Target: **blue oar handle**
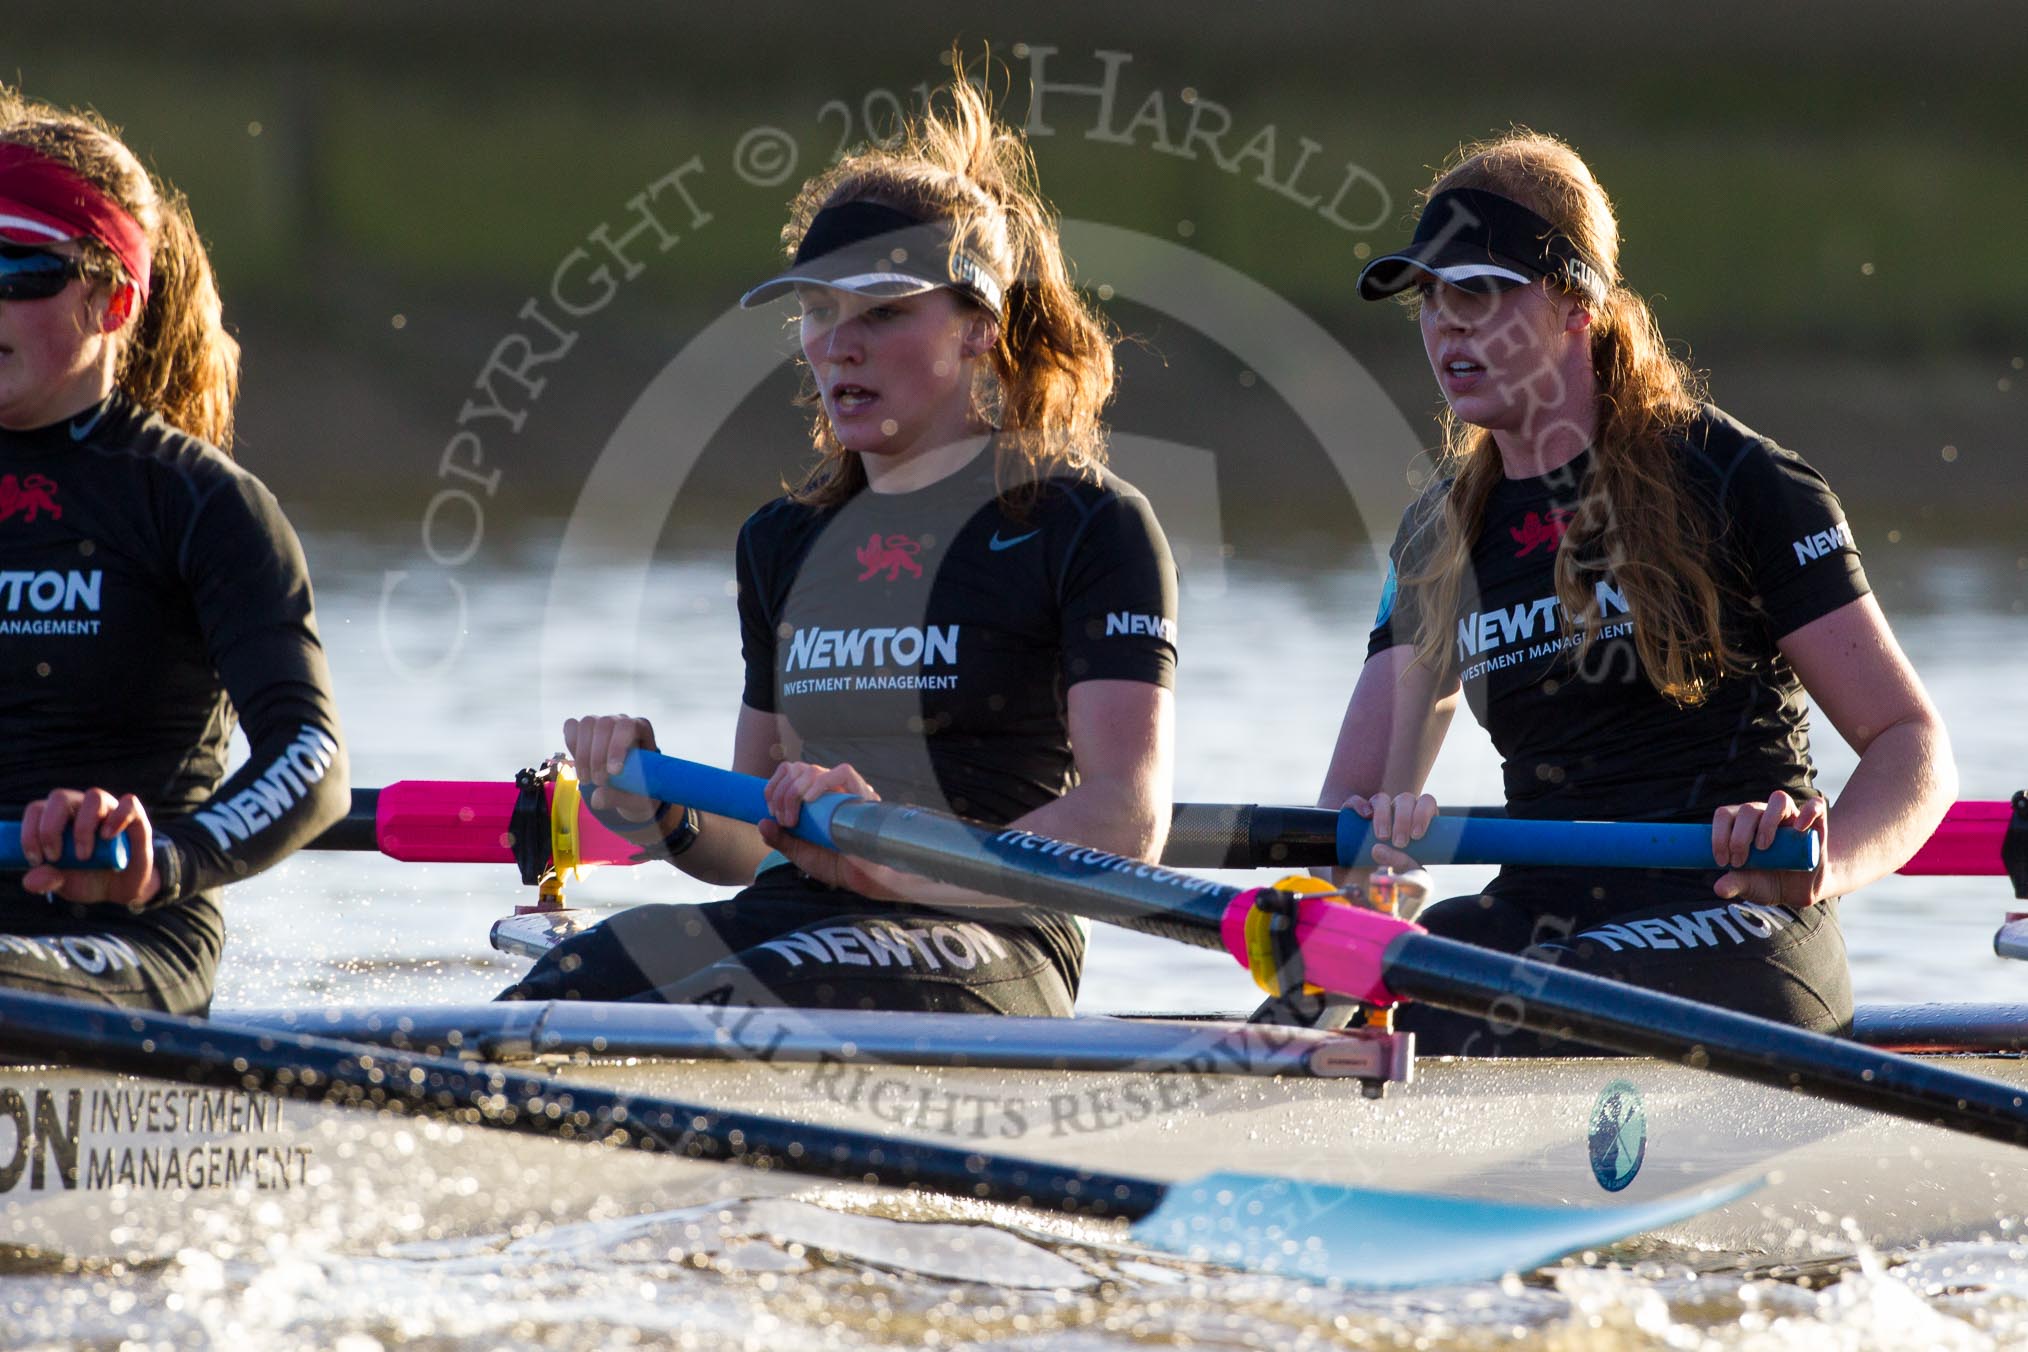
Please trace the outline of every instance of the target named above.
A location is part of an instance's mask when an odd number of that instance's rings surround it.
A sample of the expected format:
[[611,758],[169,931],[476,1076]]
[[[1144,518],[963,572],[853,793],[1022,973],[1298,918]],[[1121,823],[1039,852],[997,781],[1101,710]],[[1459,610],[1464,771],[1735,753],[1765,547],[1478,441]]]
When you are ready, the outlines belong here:
[[[64,834],[62,859],[56,865],[63,868],[121,870],[127,866],[129,855],[126,839],[122,836],[96,842],[90,857],[84,860],[77,859],[72,835],[67,829]],[[22,848],[20,821],[0,821],[0,871],[21,872],[31,867]]]
[[[1517,819],[1439,817],[1407,851],[1424,864],[1558,865],[1621,868],[1713,869],[1710,827],[1696,824],[1541,821]],[[758,822],[769,817],[761,779],[652,752],[635,751],[611,781],[614,787],[747,822]],[[1749,867],[1808,871],[1818,866],[1819,841],[1816,835],[1783,829],[1770,849],[1750,853]],[[840,793],[804,805],[793,835],[835,849],[831,821],[838,808],[858,800]],[[1369,822],[1348,810],[1338,816],[1338,853],[1341,863],[1371,865]]]
[[[612,787],[749,823],[758,823],[771,817],[763,792],[765,781],[756,777],[688,761],[654,751],[631,751],[623,768],[609,779]],[[830,848],[836,848],[831,832],[832,817],[838,808],[860,800],[841,792],[803,805],[793,836]]]
[[[1424,864],[1554,865],[1608,868],[1715,869],[1710,826],[1698,824],[1557,821],[1439,816],[1423,837],[1410,843],[1404,851]],[[1747,867],[1799,871],[1815,870],[1819,861],[1819,836],[1783,827],[1770,848],[1751,850]],[[1338,817],[1337,848],[1341,865],[1372,866],[1370,821],[1347,809]]]

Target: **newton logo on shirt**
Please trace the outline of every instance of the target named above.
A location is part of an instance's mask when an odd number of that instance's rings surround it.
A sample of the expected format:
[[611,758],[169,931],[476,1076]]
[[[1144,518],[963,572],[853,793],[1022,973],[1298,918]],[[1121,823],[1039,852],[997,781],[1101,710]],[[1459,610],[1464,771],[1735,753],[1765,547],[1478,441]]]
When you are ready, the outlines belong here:
[[[0,634],[42,637],[73,635],[93,636],[99,634],[103,571],[0,570]],[[35,617],[24,617],[24,611],[33,612]]]
[[318,728],[305,725],[262,775],[228,800],[213,800],[206,808],[193,814],[194,821],[203,826],[219,849],[227,851],[275,823],[308,794],[310,787],[321,781],[334,763],[338,744]]
[[[1456,640],[1458,659],[1489,654],[1518,643],[1554,636],[1569,626],[1558,598],[1554,594],[1502,609],[1473,612],[1457,621]],[[1609,581],[1596,582],[1593,589],[1600,619],[1629,614],[1629,604],[1623,593]]]
[[922,627],[830,629],[824,628],[798,628],[793,635],[784,671],[872,666],[956,664],[960,625]]
[[1143,635],[1160,637],[1172,643],[1176,641],[1177,627],[1174,621],[1162,616],[1121,611],[1108,614],[1105,631],[1107,637],[1126,635]]
[[1804,566],[1841,548],[1857,548],[1849,524],[1841,520],[1829,528],[1792,542],[1798,567]]
[[76,570],[54,571],[0,570],[0,609],[16,614],[25,607],[44,614],[59,611],[73,613],[81,610],[94,613],[100,610],[103,575],[101,570],[86,572]]

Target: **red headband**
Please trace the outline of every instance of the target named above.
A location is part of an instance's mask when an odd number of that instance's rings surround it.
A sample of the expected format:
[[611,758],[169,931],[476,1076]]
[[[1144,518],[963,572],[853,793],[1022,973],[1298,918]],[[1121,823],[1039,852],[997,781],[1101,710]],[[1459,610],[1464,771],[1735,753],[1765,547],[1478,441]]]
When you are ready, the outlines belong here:
[[88,237],[105,245],[120,260],[145,305],[150,288],[151,256],[145,231],[129,212],[69,167],[20,144],[0,143],[0,240],[16,244],[37,245]]

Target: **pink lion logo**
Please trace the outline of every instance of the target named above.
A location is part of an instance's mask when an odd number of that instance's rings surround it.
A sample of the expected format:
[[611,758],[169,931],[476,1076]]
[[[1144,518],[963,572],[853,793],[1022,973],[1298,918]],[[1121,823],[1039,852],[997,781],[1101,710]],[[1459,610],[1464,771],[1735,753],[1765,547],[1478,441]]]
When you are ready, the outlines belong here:
[[26,522],[33,522],[45,511],[52,519],[62,519],[63,511],[54,498],[58,485],[42,474],[30,474],[20,480],[12,473],[0,477],[0,521],[9,520],[20,514]]
[[888,582],[897,581],[903,569],[916,578],[922,577],[922,568],[913,557],[920,552],[920,545],[909,536],[898,534],[887,535],[884,540],[877,532],[871,535],[867,544],[855,550],[856,558],[863,568],[857,580],[864,581],[885,569]]
[[1559,544],[1567,529],[1569,518],[1574,513],[1569,509],[1560,508],[1549,511],[1546,519],[1531,511],[1527,513],[1519,527],[1509,527],[1509,535],[1522,547],[1516,551],[1515,558],[1524,557],[1545,545],[1553,552]]

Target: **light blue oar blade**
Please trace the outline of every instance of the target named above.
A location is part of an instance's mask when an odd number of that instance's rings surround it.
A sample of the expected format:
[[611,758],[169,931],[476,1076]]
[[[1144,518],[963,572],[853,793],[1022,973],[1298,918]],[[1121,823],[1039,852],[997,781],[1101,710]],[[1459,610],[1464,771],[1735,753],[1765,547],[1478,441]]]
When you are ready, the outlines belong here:
[[1526,1272],[1587,1248],[1601,1247],[1736,1201],[1761,1186],[1759,1177],[1634,1205],[1558,1207],[1356,1188],[1221,1171],[1173,1185],[1157,1209],[1132,1227],[1133,1238],[1149,1247],[1218,1264],[1359,1288],[1388,1289],[1497,1279],[1508,1272]]

